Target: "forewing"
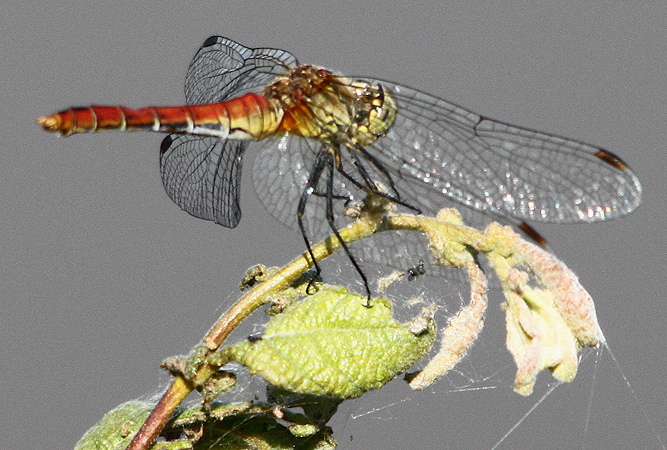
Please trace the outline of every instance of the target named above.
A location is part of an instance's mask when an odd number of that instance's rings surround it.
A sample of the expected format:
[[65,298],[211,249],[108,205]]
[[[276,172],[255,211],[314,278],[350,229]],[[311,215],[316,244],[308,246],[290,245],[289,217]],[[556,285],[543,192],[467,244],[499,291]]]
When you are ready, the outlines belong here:
[[163,184],[169,197],[185,211],[198,218],[209,220],[230,228],[236,227],[241,217],[239,201],[239,192],[241,179],[242,155],[248,143],[242,141],[227,141],[214,138],[171,134],[164,139],[161,148],[160,166]]
[[297,65],[297,59],[290,53],[283,50],[267,48],[251,49],[229,39],[218,36],[212,36],[205,41],[195,56],[187,72],[185,86],[186,99],[188,104],[199,104],[220,102],[234,96],[263,87],[270,83],[274,78]]
[[619,159],[603,149],[581,142],[511,125],[483,117],[450,103],[419,91],[385,81],[369,80],[382,84],[391,91],[396,99],[398,111],[395,122],[386,135],[377,140],[369,149],[392,174],[401,198],[428,213],[435,213],[443,206],[450,206],[442,198],[447,197],[472,209],[497,216],[541,222],[597,221],[621,216],[634,210],[641,201],[641,186],[635,174]]
[[[514,126],[489,119],[424,93],[385,81],[365,80],[384,84],[396,99],[398,108],[396,121],[386,134],[366,148],[367,155],[351,146],[340,146],[341,169],[363,185],[368,180],[382,182],[380,189],[427,214],[434,214],[444,207],[458,207],[467,224],[482,227],[493,219],[516,225],[521,221],[558,222],[594,221],[612,218],[631,212],[640,203],[641,189],[638,179],[622,161],[603,149],[577,141]],[[296,228],[297,207],[320,144],[304,138],[286,136],[264,144],[255,164],[254,179],[260,198],[269,212],[285,224]],[[354,245],[353,252],[361,262],[374,261],[405,269],[429,257],[428,245],[424,239],[407,237],[400,233],[382,233],[380,238]],[[322,181],[314,195],[310,195],[304,215],[308,237],[312,243],[331,233],[325,215],[326,205]],[[365,193],[337,172],[334,185],[334,195],[355,200],[362,200]],[[336,226],[341,227],[349,220],[343,217],[346,204],[342,199],[334,198]],[[365,179],[360,170],[360,165],[368,175]]]

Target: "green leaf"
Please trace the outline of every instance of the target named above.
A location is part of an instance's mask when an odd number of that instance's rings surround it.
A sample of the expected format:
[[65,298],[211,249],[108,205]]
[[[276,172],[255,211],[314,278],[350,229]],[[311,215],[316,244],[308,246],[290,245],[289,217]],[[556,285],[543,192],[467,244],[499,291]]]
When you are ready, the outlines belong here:
[[75,450],[117,450],[124,449],[130,442],[133,437],[150,413],[155,404],[138,401],[130,401],[120,405],[115,409],[107,413],[97,424],[87,431],[75,446]]
[[[158,441],[150,448],[154,450],[290,450],[294,449],[307,450],[333,450],[336,446],[336,442],[331,436],[331,429],[327,427],[317,429],[299,424],[295,430],[302,432],[299,436],[289,428],[279,423],[273,413],[274,406],[265,404],[239,403],[235,404],[220,404],[205,413],[200,406],[181,411],[167,426]],[[130,401],[119,406],[110,412],[77,443],[75,450],[124,450],[154,406],[151,402]]]
[[270,384],[292,392],[340,398],[355,398],[372,389],[377,389],[411,366],[427,354],[434,341],[436,330],[432,317],[427,318],[426,327],[416,334],[407,325],[396,322],[392,317],[390,301],[384,297],[372,300],[371,307],[366,307],[367,297],[351,293],[343,287],[327,287],[313,295],[305,298],[274,318],[269,322],[265,333],[260,340],[244,341],[221,350],[221,355],[239,362],[248,367],[252,374],[259,374]]

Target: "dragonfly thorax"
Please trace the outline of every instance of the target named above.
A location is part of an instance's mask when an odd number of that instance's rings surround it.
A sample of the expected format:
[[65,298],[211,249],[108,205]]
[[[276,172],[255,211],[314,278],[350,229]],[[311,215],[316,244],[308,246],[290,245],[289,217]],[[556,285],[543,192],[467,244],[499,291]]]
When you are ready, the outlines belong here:
[[372,143],[385,134],[394,122],[396,115],[396,103],[389,91],[380,84],[354,80],[336,75],[327,70],[313,66],[300,66],[292,70],[265,89],[263,95],[281,105],[283,110],[283,119],[278,131],[284,131],[292,134],[315,139],[327,144],[353,146],[357,145],[364,146]]

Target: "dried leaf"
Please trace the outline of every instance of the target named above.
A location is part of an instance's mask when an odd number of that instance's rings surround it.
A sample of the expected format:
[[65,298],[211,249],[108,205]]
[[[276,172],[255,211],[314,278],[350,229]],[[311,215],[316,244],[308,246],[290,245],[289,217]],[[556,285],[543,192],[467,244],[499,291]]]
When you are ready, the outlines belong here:
[[597,321],[593,300],[580,284],[576,276],[556,257],[544,249],[524,241],[511,228],[492,223],[487,229],[485,238],[478,245],[485,251],[501,281],[507,302],[503,305],[506,309],[507,345],[517,365],[514,390],[521,395],[531,395],[539,371],[550,369],[554,377],[561,381],[569,382],[573,380],[578,368],[578,354],[582,347],[596,345],[605,340]]

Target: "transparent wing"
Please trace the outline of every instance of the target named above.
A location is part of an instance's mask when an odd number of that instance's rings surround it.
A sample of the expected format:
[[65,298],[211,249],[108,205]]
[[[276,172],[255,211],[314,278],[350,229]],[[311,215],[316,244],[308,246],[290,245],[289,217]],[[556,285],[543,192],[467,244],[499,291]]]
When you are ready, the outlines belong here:
[[541,222],[568,222],[605,220],[627,214],[636,208],[641,200],[641,186],[635,174],[617,157],[603,149],[581,142],[515,126],[483,117],[440,99],[416,90],[385,81],[371,80],[380,83],[390,90],[396,98],[398,110],[396,121],[385,136],[379,139],[368,149],[389,171],[403,200],[413,204],[426,213],[434,213],[448,204],[441,199],[447,197],[474,210],[497,216]]
[[193,59],[186,76],[185,89],[187,104],[215,103],[269,84],[274,78],[297,65],[297,59],[290,53],[283,50],[268,48],[251,49],[229,39],[218,36],[212,36],[205,41]]
[[226,141],[213,138],[184,135],[169,135],[163,141],[161,148],[160,166],[163,184],[169,197],[185,211],[198,218],[209,220],[230,228],[236,227],[241,217],[239,201],[239,191],[241,179],[242,155],[248,143],[242,141]]
[[[297,218],[297,207],[321,144],[309,139],[286,135],[279,138],[251,144],[258,149],[253,169],[253,180],[259,199],[268,212],[282,223],[298,231]],[[396,232],[390,231],[353,243],[350,247],[354,255],[363,268],[370,268],[376,263],[403,271],[416,265],[423,259],[430,276],[444,277],[458,288],[466,285],[467,281],[466,275],[460,270],[449,267],[435,266],[430,265],[430,254],[427,237],[415,232]],[[326,198],[322,195],[313,194],[309,196],[303,219],[307,235],[311,243],[316,243],[333,234],[326,219]],[[333,205],[336,224],[339,229],[353,220],[344,216],[346,208],[350,203],[364,198],[366,194],[336,172]],[[355,174],[348,152],[342,152],[343,169],[351,174]],[[379,173],[369,164],[363,164],[374,180],[381,180],[383,175]],[[486,223],[490,220],[488,215],[476,212],[477,216],[484,217]],[[319,185],[320,192],[324,189],[325,181],[324,176]],[[445,199],[449,206],[453,206],[455,202]]]
[[[282,223],[298,230],[297,219],[297,207],[321,144],[315,141],[296,136],[285,135],[281,137],[255,144],[260,150],[256,157],[253,170],[253,181],[260,200],[269,213]],[[326,200],[323,195],[326,181],[323,175],[315,194],[309,196],[303,219],[309,239],[314,242],[332,234],[326,218]],[[350,187],[339,175],[334,180],[334,215],[338,228],[346,224],[344,216],[346,201],[363,198],[363,193]]]
[[[381,182],[389,194],[397,193],[402,201],[428,214],[434,214],[444,207],[458,207],[466,223],[477,227],[485,226],[492,219],[516,225],[523,220],[543,222],[586,222],[613,218],[632,212],[641,202],[641,187],[636,176],[621,160],[603,149],[577,141],[514,126],[486,118],[424,93],[388,82],[372,80],[386,86],[396,98],[398,110],[395,122],[387,134],[366,148],[367,156],[341,144],[340,153],[341,169],[364,185],[358,165],[362,165],[371,180]],[[285,224],[296,228],[296,209],[320,144],[304,138],[286,136],[259,145],[263,147],[255,162],[254,180],[260,198],[269,212]],[[375,244],[365,245],[354,251],[361,261],[381,262],[399,268],[414,265],[429,252],[425,242],[407,242],[404,236],[388,234]],[[310,196],[304,217],[309,238],[314,242],[332,233],[325,219],[325,199],[316,193]],[[342,199],[359,200],[366,194],[338,172],[334,184],[334,211],[337,226],[343,226],[348,219],[343,217],[346,204]]]
[[[224,141],[214,138],[172,134],[165,138],[161,146],[160,163],[163,184],[169,196],[185,211],[196,217],[213,221],[227,227],[236,227],[240,219],[239,190],[241,177],[242,155],[248,143],[240,141]],[[193,59],[186,76],[185,91],[187,104],[201,104],[218,102],[254,89],[260,89],[273,81],[276,76],[297,65],[296,57],[283,50],[264,48],[254,49],[248,48],[229,39],[213,35],[205,41]]]

